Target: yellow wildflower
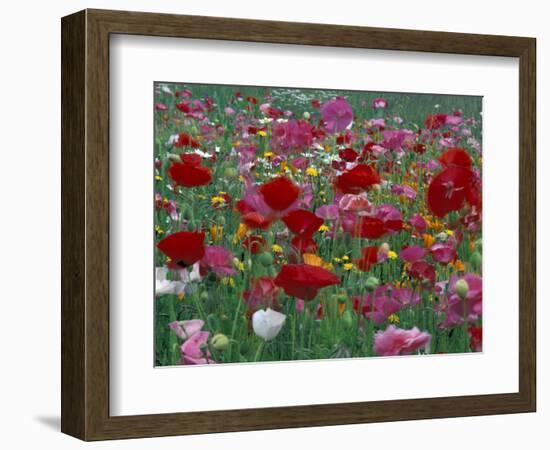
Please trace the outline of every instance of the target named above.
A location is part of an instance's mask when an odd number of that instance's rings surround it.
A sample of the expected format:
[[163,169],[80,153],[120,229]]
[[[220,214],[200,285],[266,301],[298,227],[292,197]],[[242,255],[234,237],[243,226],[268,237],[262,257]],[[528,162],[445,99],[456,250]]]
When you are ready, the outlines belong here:
[[178,299],[181,301],[185,300],[184,299],[184,292],[182,292],[178,294]]
[[323,232],[329,231],[330,228],[326,225],[324,224],[319,227],[318,231]]
[[347,271],[352,270],[354,268],[354,264],[352,263],[347,263],[343,265],[343,269]]
[[394,251],[389,250],[387,255],[389,256],[387,257],[393,260],[397,259],[398,257],[397,253]]
[[215,207],[223,205],[225,202],[225,198],[220,196],[213,196],[211,199],[212,206]]
[[342,259],[338,257],[334,257],[333,260],[334,262],[339,263],[343,260]]
[[155,233],[159,235],[164,234],[164,230],[158,225],[156,225],[155,228]]
[[447,229],[446,231],[445,229],[445,233],[449,236],[454,236],[454,231],[452,230]]
[[392,315],[388,316],[388,319],[390,323],[399,324],[400,320],[398,316],[395,314],[390,314]]
[[310,176],[314,177],[318,176],[318,172],[315,168],[311,167],[308,167],[306,170],[306,174]]
[[465,266],[463,262],[459,259],[457,259],[452,265],[454,266],[455,270],[459,271],[463,271],[465,270]]
[[157,181],[162,181],[163,179],[161,176],[157,175],[155,177],[156,182]]
[[258,132],[257,130],[257,135],[264,137],[268,135],[267,134],[264,130],[259,130]]
[[266,158],[271,158],[273,156],[273,152],[269,151],[265,151],[267,152],[264,152],[263,157]]
[[225,277],[221,280],[222,284],[231,286],[229,287],[234,287],[235,285],[235,280],[231,277]]
[[276,253],[281,253],[283,252],[283,248],[279,245],[277,244],[273,244],[271,247],[272,251]]
[[341,258],[343,262],[344,261],[348,261],[349,260],[349,256],[345,255]]

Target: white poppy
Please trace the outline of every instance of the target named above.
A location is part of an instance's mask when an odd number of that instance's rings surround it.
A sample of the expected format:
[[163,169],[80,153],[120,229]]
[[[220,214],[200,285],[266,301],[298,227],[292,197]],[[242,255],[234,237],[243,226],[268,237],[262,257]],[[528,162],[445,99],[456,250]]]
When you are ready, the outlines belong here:
[[252,322],[254,333],[266,341],[269,341],[273,339],[278,335],[284,324],[286,316],[283,314],[269,308],[266,310],[259,310],[254,313],[252,317]]
[[173,294],[178,295],[184,291],[185,287],[185,283],[180,281],[176,281],[168,280],[167,277],[168,269],[164,267],[156,267],[156,274],[155,293],[157,296],[167,294]]

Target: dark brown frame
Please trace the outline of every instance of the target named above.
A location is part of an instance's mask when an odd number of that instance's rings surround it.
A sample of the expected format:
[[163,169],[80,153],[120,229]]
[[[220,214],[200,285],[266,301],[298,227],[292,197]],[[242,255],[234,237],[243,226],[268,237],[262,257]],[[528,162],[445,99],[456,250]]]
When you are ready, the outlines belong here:
[[[86,10],[62,18],[62,427],[63,432],[85,440],[94,440],[270,429],[525,412],[536,410],[536,146],[536,40],[532,38],[281,22],[99,10]],[[126,34],[359,48],[514,57],[519,58],[520,175],[519,232],[520,245],[519,272],[519,392],[503,394],[283,407],[239,410],[113,417],[109,415],[109,64],[109,34]]]

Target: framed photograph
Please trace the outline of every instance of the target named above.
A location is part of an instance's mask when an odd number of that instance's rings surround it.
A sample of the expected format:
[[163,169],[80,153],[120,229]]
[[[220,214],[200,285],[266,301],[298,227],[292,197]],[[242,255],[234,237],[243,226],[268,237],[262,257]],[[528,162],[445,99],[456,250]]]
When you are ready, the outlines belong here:
[[84,440],[114,439],[526,412],[536,409],[536,209],[535,38],[527,38],[97,10],[87,10],[62,18],[62,431]]

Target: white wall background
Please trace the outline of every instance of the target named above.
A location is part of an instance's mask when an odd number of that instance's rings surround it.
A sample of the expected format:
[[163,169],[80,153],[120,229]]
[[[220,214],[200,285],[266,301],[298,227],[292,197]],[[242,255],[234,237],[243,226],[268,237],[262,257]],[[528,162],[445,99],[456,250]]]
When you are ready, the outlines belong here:
[[1,49],[0,82],[0,181],[1,185],[0,254],[0,335],[2,366],[0,374],[0,441],[4,448],[46,448],[67,449],[82,448],[85,444],[59,433],[60,374],[60,17],[86,7],[312,22],[479,33],[533,36],[538,38],[538,204],[538,268],[539,288],[538,369],[538,414],[529,414],[301,429],[96,443],[93,448],[118,448],[193,449],[214,447],[275,449],[287,446],[326,449],[344,445],[367,447],[381,446],[404,447],[408,449],[521,448],[548,440],[547,425],[550,419],[550,392],[546,383],[550,367],[550,332],[544,320],[550,310],[545,301],[550,292],[544,277],[549,268],[550,242],[544,231],[550,226],[550,212],[542,206],[550,189],[550,177],[544,175],[549,168],[550,158],[544,150],[550,146],[550,133],[545,126],[550,119],[550,36],[544,2],[535,0],[488,2],[465,0],[458,2],[396,0],[370,3],[353,0],[302,2],[283,0],[266,2],[235,0],[186,1],[170,0],[143,1],[139,0],[84,0],[36,2],[20,0],[4,3],[0,17]]

